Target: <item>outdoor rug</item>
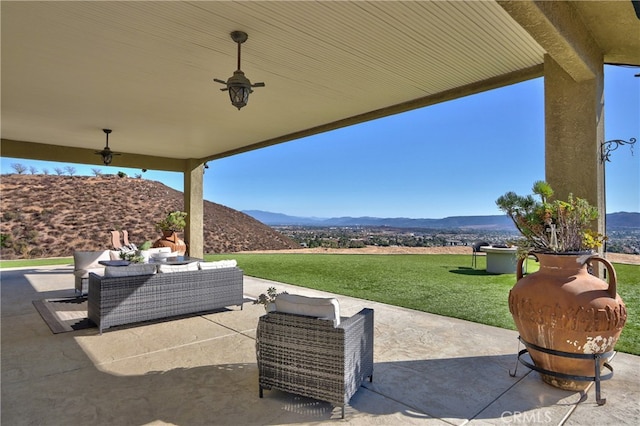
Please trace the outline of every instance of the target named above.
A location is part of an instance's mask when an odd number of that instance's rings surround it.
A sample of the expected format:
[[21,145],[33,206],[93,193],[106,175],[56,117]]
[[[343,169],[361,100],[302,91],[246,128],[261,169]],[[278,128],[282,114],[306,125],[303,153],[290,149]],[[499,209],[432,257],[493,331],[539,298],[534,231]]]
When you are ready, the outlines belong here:
[[61,333],[96,327],[87,317],[87,296],[81,296],[79,297],[37,300],[33,301],[34,306],[54,334]]

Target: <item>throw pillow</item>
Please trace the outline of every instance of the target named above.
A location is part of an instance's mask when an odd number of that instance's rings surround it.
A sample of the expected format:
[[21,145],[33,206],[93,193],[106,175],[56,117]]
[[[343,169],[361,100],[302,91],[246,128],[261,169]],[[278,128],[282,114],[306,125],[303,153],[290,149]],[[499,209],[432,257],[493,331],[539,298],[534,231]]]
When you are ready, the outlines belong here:
[[229,260],[224,260],[208,262],[199,262],[199,268],[202,270],[210,269],[227,268],[236,267],[238,262],[234,259]]
[[334,298],[324,298],[310,297],[285,293],[280,295],[275,299],[276,311],[316,317],[320,319],[332,320],[336,328],[340,323],[340,313],[338,300]]
[[158,272],[163,273],[183,272],[190,271],[198,271],[198,266],[197,262],[193,262],[188,264],[178,265],[158,264]]

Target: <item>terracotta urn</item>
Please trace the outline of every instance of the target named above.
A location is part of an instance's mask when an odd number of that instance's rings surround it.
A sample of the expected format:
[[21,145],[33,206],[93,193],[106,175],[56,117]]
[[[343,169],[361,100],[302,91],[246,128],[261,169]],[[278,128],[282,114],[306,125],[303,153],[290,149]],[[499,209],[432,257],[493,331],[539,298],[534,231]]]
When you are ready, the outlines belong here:
[[[576,354],[602,354],[612,351],[626,322],[627,314],[625,305],[616,291],[617,281],[615,270],[607,260],[591,253],[555,254],[532,253],[540,263],[540,270],[524,277],[522,273],[522,260],[518,261],[517,276],[518,280],[509,295],[509,308],[522,340],[545,349]],[[552,372],[593,378],[595,369],[595,359],[579,359],[551,354],[528,348],[535,366]],[[575,391],[585,389],[591,381],[559,378],[548,374],[541,374],[543,381],[558,388]],[[608,282],[590,274],[588,269],[595,263],[601,263],[606,267]],[[600,358],[601,370],[606,359]]]
[[172,252],[177,252],[179,256],[185,255],[187,248],[186,243],[178,237],[177,232],[170,230],[163,230],[163,236],[159,239],[154,242],[153,245],[154,248],[163,247],[170,247]]

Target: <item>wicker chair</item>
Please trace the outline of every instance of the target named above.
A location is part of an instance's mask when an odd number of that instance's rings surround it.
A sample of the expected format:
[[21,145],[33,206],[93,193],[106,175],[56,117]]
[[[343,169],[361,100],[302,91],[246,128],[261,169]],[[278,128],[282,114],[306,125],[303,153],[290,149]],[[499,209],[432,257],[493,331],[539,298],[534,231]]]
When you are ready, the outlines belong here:
[[342,418],[344,418],[345,406],[367,377],[372,381],[373,377],[373,326],[374,310],[364,309],[350,318],[342,318],[340,323],[336,328],[332,320],[281,312],[272,312],[260,317],[257,330],[257,361],[259,373],[259,397],[263,398],[263,389],[277,389],[328,402],[342,408]]
[[83,295],[88,293],[88,289],[89,273],[93,272],[96,273],[103,274],[105,267],[98,262],[111,259],[109,250],[104,250],[102,251],[73,251],[74,265],[75,291],[77,295]]

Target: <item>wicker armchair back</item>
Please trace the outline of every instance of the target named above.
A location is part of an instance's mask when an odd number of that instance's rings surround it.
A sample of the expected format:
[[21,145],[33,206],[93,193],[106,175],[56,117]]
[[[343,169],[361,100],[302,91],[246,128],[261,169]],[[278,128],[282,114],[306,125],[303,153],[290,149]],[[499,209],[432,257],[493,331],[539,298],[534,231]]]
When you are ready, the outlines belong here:
[[260,317],[258,325],[256,346],[259,375],[259,395],[263,398],[263,389],[277,389],[325,401],[342,408],[342,418],[344,418],[345,406],[367,377],[372,381],[373,375],[373,328],[374,310],[364,309],[351,317],[342,319],[339,326],[334,327],[333,321],[288,313],[272,312]]

